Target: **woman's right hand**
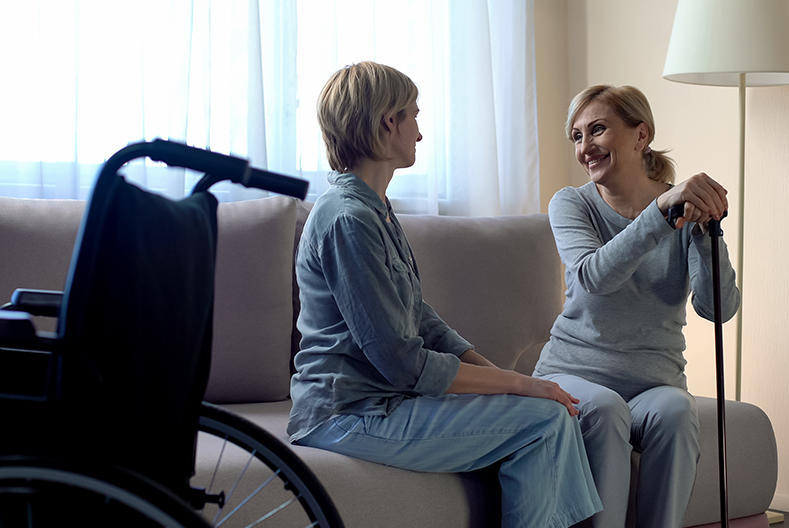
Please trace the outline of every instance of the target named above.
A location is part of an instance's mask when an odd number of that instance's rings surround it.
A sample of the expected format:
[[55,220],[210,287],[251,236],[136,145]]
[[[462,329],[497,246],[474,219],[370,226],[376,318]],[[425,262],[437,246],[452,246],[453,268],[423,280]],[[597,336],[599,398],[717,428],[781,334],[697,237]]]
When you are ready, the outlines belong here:
[[555,400],[565,406],[571,416],[575,416],[579,414],[579,410],[574,406],[580,401],[562,389],[557,383],[532,376],[520,375],[517,393],[521,395]]
[[657,199],[657,204],[663,215],[667,214],[669,208],[678,204],[684,204],[684,214],[677,222],[676,227],[680,229],[685,222],[694,222],[704,225],[711,219],[720,220],[728,207],[728,202],[726,196],[727,190],[706,174],[702,172],[693,176],[663,193]]

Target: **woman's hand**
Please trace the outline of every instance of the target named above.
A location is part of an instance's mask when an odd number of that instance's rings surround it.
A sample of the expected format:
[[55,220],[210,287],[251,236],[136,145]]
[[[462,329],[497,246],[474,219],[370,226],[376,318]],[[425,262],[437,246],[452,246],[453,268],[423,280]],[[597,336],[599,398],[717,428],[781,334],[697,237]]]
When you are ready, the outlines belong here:
[[557,383],[550,381],[525,375],[521,375],[520,384],[521,385],[517,393],[521,395],[555,400],[565,406],[571,416],[575,416],[579,414],[579,410],[573,405],[579,403],[579,400],[562,389]]
[[691,177],[660,195],[657,199],[657,204],[664,216],[672,205],[684,204],[684,215],[677,220],[676,227],[680,229],[685,222],[695,222],[703,226],[711,219],[720,220],[728,207],[728,202],[726,196],[727,190],[706,174],[702,172]]

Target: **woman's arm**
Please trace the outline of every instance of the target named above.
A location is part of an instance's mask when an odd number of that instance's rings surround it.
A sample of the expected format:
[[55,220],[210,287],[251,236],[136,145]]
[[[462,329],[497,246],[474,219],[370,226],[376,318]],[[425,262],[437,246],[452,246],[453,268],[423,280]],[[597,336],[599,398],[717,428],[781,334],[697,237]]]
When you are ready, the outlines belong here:
[[463,338],[453,329],[447,325],[429,304],[422,300],[421,303],[421,316],[419,330],[419,334],[424,341],[424,345],[426,348],[459,356],[471,348],[471,344]]
[[[697,314],[710,321],[714,321],[712,267],[712,253],[710,237],[697,226],[691,230],[691,241],[688,257],[688,268],[692,293],[692,304]],[[740,293],[736,285],[735,274],[729,258],[727,247],[721,236],[719,247],[720,280],[721,292],[721,313],[723,322],[728,321],[737,311],[740,301]]]
[[494,366],[484,366],[462,362],[447,392],[458,394],[468,393],[477,394],[511,394],[549,399],[554,400],[564,405],[572,417],[580,412],[573,406],[580,401],[561,389],[557,383],[525,375],[512,370],[500,369]]
[[662,238],[673,231],[653,201],[634,221],[608,241],[603,240],[592,218],[592,206],[584,201],[577,189],[567,188],[556,193],[549,205],[549,218],[559,254],[569,273],[574,274],[578,282],[588,293],[606,294],[617,290],[630,278],[650,250],[654,249]]
[[460,357],[461,361],[465,363],[481,366],[485,366],[489,367],[498,368],[498,367],[482,355],[471,349],[469,349],[463,353]]

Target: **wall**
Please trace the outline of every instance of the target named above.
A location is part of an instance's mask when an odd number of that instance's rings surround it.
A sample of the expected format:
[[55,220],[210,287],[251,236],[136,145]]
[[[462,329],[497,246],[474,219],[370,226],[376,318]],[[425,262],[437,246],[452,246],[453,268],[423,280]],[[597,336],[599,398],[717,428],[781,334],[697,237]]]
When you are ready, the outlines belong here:
[[786,331],[789,302],[789,275],[784,268],[789,256],[787,233],[786,201],[789,196],[789,132],[786,125],[789,114],[789,87],[748,88],[746,107],[746,194],[745,251],[743,295],[743,400],[757,403],[770,416],[778,441],[779,465],[779,484],[773,504],[776,509],[789,511],[789,413],[786,408],[789,401],[789,355],[786,350],[789,337]]
[[[569,99],[590,84],[634,85],[642,90],[650,101],[656,121],[655,149],[670,148],[678,170],[677,182],[703,170],[729,189],[730,216],[722,223],[732,259],[736,262],[738,174],[738,94],[736,88],[697,86],[666,81],[661,77],[672,26],[676,0],[535,0],[541,168],[541,203],[544,212],[552,192],[565,185],[579,185],[587,181],[561,131]],[[784,332],[777,331],[784,323],[789,297],[789,278],[778,267],[789,258],[788,246],[780,242],[786,220],[780,217],[789,186],[786,173],[789,162],[789,130],[785,124],[789,115],[789,88],[756,88],[747,90],[748,118],[746,153],[747,173],[743,337],[743,400],[758,404],[770,417],[777,436],[779,451],[779,483],[773,507],[789,511],[789,439],[789,414],[783,408],[789,399],[789,384],[783,376],[789,372],[789,357],[783,352]],[[689,306],[686,332],[689,388],[696,395],[715,396],[715,378],[713,325],[697,316]],[[724,326],[727,398],[734,398],[735,325],[733,321]]]

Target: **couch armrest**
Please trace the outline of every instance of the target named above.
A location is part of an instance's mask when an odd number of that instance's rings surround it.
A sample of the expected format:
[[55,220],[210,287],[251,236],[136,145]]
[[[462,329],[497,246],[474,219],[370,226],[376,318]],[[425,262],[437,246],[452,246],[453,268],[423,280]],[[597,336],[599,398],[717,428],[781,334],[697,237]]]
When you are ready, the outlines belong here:
[[[728,508],[730,518],[745,517],[765,512],[771,502],[777,485],[777,449],[775,436],[769,418],[759,407],[745,402],[727,401],[725,406],[727,437],[727,474],[729,499]],[[690,526],[718,521],[719,513],[718,441],[717,434],[717,407],[715,398],[697,397],[700,426],[699,438],[701,454],[697,469],[696,479],[683,526]]]

